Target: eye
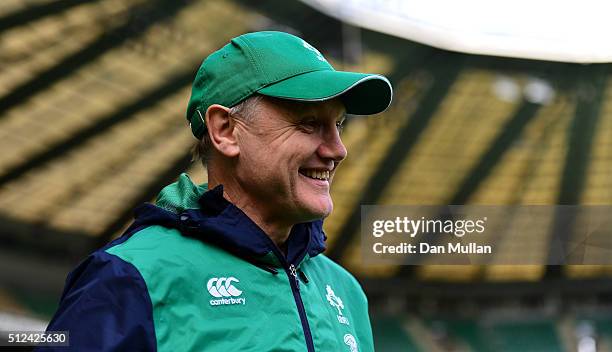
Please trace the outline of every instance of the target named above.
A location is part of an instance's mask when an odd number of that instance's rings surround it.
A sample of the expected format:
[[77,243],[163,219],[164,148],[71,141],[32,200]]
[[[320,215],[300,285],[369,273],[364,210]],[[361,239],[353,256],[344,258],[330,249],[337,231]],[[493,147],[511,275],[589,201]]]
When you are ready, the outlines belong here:
[[320,124],[318,120],[313,117],[309,117],[302,119],[299,123],[299,128],[308,133],[314,133],[318,128]]
[[338,131],[340,134],[343,130],[345,125],[344,124],[345,120],[343,119],[344,120],[337,121],[336,124],[335,124]]

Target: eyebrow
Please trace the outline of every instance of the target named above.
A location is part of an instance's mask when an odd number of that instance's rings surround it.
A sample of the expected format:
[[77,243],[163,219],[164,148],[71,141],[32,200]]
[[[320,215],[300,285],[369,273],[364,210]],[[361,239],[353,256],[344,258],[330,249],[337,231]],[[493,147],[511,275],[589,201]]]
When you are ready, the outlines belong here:
[[[310,115],[318,119],[320,117],[320,113],[318,109],[314,108],[307,103],[301,102],[297,102],[289,103],[282,100],[279,105],[287,112],[295,118],[301,117],[305,115]],[[341,113],[336,116],[334,120],[346,120],[348,114],[344,108],[343,108]]]

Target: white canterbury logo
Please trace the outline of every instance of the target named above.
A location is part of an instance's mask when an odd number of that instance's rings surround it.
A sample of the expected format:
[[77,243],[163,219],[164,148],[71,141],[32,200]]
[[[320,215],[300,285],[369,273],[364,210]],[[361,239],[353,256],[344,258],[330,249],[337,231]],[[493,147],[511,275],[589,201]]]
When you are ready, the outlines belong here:
[[207,286],[208,291],[215,297],[236,297],[242,294],[242,291],[233,286],[231,282],[239,282],[239,280],[233,277],[227,278],[212,278],[208,281]]
[[243,292],[234,286],[233,283],[239,283],[240,281],[234,277],[224,277],[216,278],[216,277],[208,280],[206,287],[211,295],[220,299],[210,299],[209,304],[215,306],[220,305],[245,304],[246,299],[244,297],[234,298],[240,296]]

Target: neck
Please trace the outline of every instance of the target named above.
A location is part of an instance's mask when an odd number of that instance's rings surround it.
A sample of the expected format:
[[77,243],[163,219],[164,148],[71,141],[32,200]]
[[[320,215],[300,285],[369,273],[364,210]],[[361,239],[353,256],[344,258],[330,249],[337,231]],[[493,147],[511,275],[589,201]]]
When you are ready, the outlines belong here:
[[219,185],[223,185],[223,196],[242,211],[257,225],[261,228],[272,241],[282,250],[292,228],[293,224],[283,223],[272,216],[264,213],[261,208],[256,205],[247,197],[243,196],[245,193],[237,182],[231,178],[223,178],[218,175],[209,168],[208,175],[208,185],[209,189],[213,189]]

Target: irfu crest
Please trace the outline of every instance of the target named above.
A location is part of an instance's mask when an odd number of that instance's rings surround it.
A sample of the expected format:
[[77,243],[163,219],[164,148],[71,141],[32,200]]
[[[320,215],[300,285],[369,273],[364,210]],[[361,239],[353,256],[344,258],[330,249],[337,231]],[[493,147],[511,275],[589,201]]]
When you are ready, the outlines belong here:
[[331,306],[337,308],[338,312],[337,318],[340,323],[347,325],[349,325],[348,319],[347,318],[343,316],[342,310],[345,308],[342,300],[337,296],[335,294],[330,285],[326,285],[326,290],[327,292],[326,297]]

